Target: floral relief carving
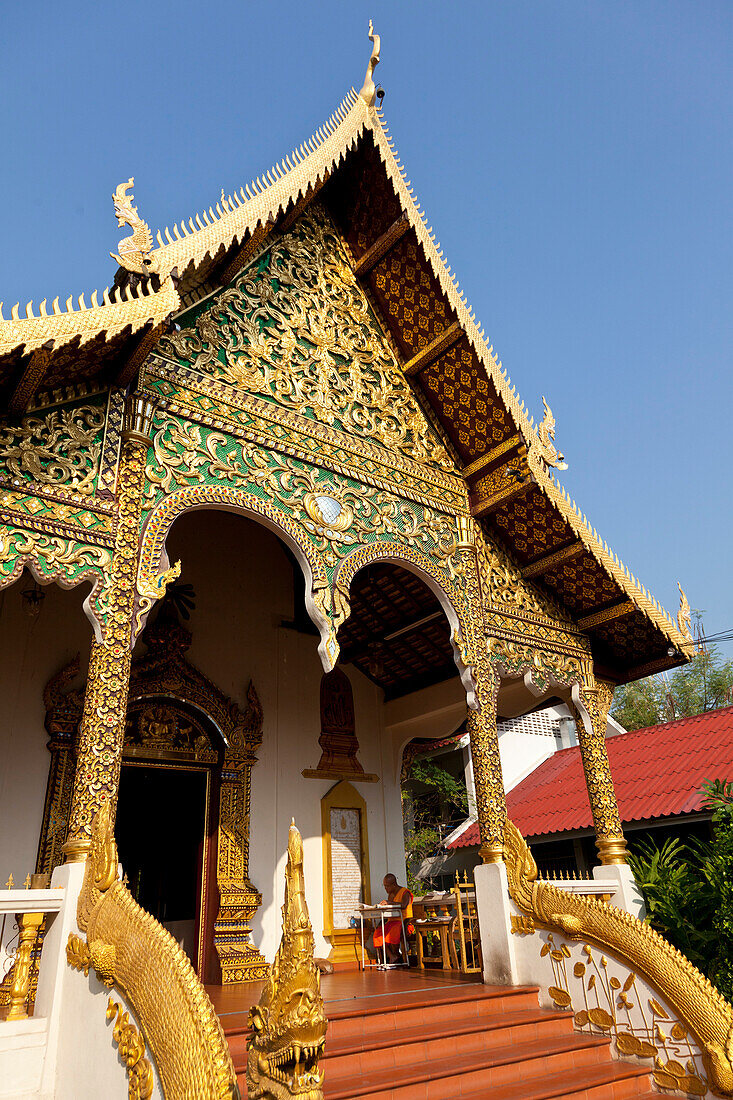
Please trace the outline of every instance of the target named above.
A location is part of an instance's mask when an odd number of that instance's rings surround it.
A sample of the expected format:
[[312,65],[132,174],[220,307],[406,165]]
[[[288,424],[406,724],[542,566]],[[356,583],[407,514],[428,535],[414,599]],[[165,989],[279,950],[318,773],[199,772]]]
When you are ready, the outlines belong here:
[[706,1096],[709,1088],[700,1050],[688,1029],[667,1010],[646,988],[634,971],[619,970],[617,962],[585,942],[578,953],[578,945],[570,945],[550,931],[540,950],[540,957],[548,957],[552,967],[554,984],[547,989],[556,1008],[573,1011],[575,1028],[582,1032],[609,1036],[619,1054],[652,1061],[654,1082],[658,1088],[693,1096]]
[[323,207],[314,203],[294,227],[255,262],[197,318],[195,327],[162,339],[160,349],[201,371],[229,384],[357,436],[370,438],[391,450],[398,450],[414,459],[448,470],[455,468],[444,447],[435,436],[409,386],[353,272],[338,232]]
[[160,494],[185,486],[216,484],[241,487],[269,499],[293,514],[322,555],[326,565],[331,568],[359,544],[386,539],[444,555],[455,546],[455,522],[452,517],[370,486],[363,485],[331,472],[309,467],[300,462],[190,422],[165,417],[155,433],[153,444],[153,459],[146,467],[146,507],[151,507]]
[[16,484],[30,482],[50,488],[68,488],[77,493],[91,494],[98,474],[105,418],[105,407],[101,403],[58,408],[42,416],[36,415],[24,417],[18,425],[5,424],[0,429],[0,473]]

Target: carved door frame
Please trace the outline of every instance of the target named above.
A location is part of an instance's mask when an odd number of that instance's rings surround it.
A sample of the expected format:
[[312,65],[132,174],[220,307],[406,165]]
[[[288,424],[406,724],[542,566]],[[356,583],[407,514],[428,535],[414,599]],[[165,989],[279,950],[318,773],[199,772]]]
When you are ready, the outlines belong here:
[[[196,751],[166,754],[166,763],[172,758],[212,769],[211,815],[217,814],[216,783],[218,779],[218,819],[215,872],[219,897],[217,914],[213,924],[213,938],[224,984],[259,979],[267,975],[267,963],[251,942],[250,923],[261,903],[263,897],[249,879],[249,831],[252,767],[257,762],[256,751],[262,741],[262,710],[254,685],[249,682],[246,708],[242,710],[185,657],[192,635],[176,620],[162,613],[146,632],[147,653],[133,660],[128,698],[129,716],[138,712],[143,701],[180,708],[190,718],[198,712],[219,734],[218,758],[196,761]],[[64,859],[60,848],[65,840],[75,765],[76,738],[83,707],[84,689],[70,687],[79,670],[78,657],[51,678],[43,694],[51,759],[36,871],[49,872]],[[122,758],[155,765],[157,758],[126,750]]]

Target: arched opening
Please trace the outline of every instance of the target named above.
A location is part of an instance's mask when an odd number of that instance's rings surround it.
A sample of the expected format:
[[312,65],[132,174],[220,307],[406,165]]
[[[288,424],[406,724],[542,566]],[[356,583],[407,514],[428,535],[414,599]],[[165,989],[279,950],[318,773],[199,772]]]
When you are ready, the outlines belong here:
[[[423,840],[431,834],[437,844],[442,837],[438,820],[429,822],[419,799],[411,796],[415,787],[408,773],[420,750],[429,755],[433,747],[455,737],[465,723],[467,704],[466,688],[460,676],[453,637],[460,624],[444,590],[437,592],[437,582],[421,573],[411,562],[373,560],[354,575],[350,589],[351,614],[339,630],[340,661],[349,671],[355,670],[379,689],[383,704],[383,791],[386,845],[382,863],[372,863],[371,880],[379,883],[387,870],[423,893],[416,875],[423,860]],[[469,809],[461,775],[443,790],[464,795],[451,811],[454,816]],[[431,800],[431,807],[442,817],[445,799]]]

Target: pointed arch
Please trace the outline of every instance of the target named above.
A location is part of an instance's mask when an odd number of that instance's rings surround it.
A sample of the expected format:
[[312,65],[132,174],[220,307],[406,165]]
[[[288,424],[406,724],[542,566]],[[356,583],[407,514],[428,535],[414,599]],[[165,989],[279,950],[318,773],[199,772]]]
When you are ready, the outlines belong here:
[[186,512],[213,508],[231,511],[255,520],[276,534],[293,553],[304,574],[306,585],[305,608],[320,634],[319,654],[327,672],[333,665],[327,655],[334,634],[328,611],[330,588],[325,565],[299,523],[272,504],[242,489],[219,485],[200,485],[178,489],[160,501],[151,512],[143,528],[137,582],[140,604],[140,613],[137,618],[136,633],[141,629],[154,600],[146,594],[157,588],[162,596],[165,589],[158,584],[162,572],[169,568],[166,541],[174,521]]
[[473,632],[470,625],[470,608],[462,592],[447,572],[421,551],[394,542],[380,542],[360,547],[345,558],[335,570],[333,581],[333,606],[339,610],[333,621],[336,631],[350,615],[350,595],[352,582],[357,573],[374,562],[386,562],[399,566],[420,577],[437,598],[451,627],[451,642],[457,670],[466,693],[469,707],[477,706],[475,696],[476,689],[474,670],[475,656],[472,650]]

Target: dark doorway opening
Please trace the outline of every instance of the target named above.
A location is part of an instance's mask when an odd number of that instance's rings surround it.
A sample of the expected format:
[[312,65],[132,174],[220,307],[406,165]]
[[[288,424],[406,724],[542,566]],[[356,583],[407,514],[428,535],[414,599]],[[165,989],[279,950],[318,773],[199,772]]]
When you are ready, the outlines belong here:
[[208,773],[204,770],[125,764],[122,769],[115,831],[120,861],[128,880],[128,887],[139,904],[161,922],[181,944],[196,966],[202,887],[202,869],[205,834]]

